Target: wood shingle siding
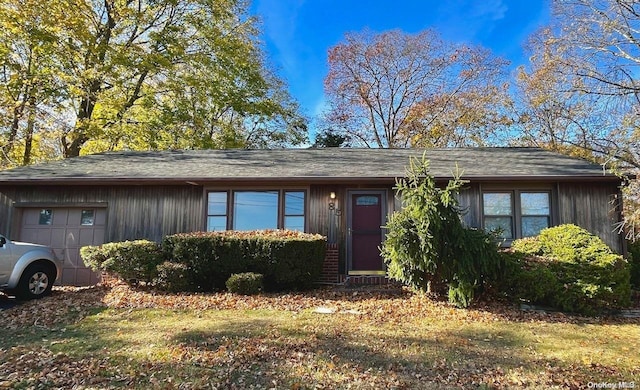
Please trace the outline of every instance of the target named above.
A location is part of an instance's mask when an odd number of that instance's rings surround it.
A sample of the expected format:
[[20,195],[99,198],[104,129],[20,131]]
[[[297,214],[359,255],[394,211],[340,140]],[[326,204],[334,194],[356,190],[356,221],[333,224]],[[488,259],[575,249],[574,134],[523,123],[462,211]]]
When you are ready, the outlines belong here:
[[623,240],[621,235],[615,231],[615,225],[620,219],[621,204],[622,200],[619,189],[615,184],[605,183],[559,183],[558,187],[559,219],[558,224],[572,223],[582,227],[602,238],[608,245],[618,252],[623,252]]
[[11,224],[11,209],[12,211],[11,203],[11,199],[1,192],[0,193],[0,232],[8,232]]
[[[164,235],[204,229],[204,198],[201,186],[138,186],[116,187],[111,186],[99,187],[80,186],[66,187],[40,186],[25,186],[17,188],[4,189],[5,196],[14,203],[13,210],[5,210],[8,216],[10,211],[17,215],[22,207],[40,207],[98,206],[107,208],[107,225],[105,242],[139,239],[161,240]],[[16,226],[10,230],[16,235]],[[21,218],[13,218],[15,222]]]

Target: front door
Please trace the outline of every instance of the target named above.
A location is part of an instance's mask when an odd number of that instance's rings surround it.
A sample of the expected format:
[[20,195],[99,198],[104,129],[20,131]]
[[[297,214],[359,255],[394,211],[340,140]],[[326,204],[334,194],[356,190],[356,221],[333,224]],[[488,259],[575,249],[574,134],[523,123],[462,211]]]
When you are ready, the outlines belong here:
[[385,274],[384,265],[379,249],[384,238],[383,226],[386,219],[386,191],[380,190],[370,191],[348,191],[348,236],[347,249],[349,260],[348,273],[352,275],[366,275]]

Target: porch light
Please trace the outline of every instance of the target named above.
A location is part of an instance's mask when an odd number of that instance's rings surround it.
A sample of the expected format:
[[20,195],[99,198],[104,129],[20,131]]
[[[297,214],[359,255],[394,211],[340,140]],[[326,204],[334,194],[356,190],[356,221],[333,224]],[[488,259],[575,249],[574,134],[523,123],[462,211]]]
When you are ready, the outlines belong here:
[[335,199],[336,197],[336,193],[332,191],[331,193],[330,191],[330,199]]

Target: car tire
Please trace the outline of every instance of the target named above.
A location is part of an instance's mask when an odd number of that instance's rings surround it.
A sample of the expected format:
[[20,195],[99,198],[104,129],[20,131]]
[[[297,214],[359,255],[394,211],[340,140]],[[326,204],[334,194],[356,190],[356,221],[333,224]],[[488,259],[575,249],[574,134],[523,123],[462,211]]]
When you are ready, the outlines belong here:
[[38,299],[50,294],[55,279],[55,275],[51,268],[43,264],[30,264],[24,271],[16,288],[16,296],[21,299]]

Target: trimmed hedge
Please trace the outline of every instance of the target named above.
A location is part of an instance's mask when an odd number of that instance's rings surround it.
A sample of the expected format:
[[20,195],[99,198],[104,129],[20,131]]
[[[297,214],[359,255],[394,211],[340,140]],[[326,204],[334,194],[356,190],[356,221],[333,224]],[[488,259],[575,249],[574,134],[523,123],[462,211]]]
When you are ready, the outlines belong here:
[[145,240],[137,240],[135,241],[129,241],[103,244],[99,246],[87,246],[81,248],[80,254],[84,263],[96,272],[108,272],[125,281],[136,283],[139,281],[150,282],[157,276],[157,266],[164,261],[163,252],[158,244],[154,242]]
[[246,272],[256,272],[264,275],[264,282],[266,290],[296,290],[309,288],[319,278],[324,260],[326,248],[326,240],[323,236],[283,230],[265,230],[246,232],[231,231],[215,232],[201,232],[178,234],[165,237],[163,244],[166,258],[173,262],[186,265],[188,270],[187,275],[191,288],[197,291],[211,291],[224,289],[227,281],[231,275]]
[[575,225],[568,224],[545,229],[536,237],[513,241],[512,249],[517,254],[509,258],[514,271],[507,282],[509,292],[514,296],[534,303],[551,305],[565,311],[577,312],[585,314],[594,314],[606,309],[612,309],[628,306],[630,302],[630,277],[628,264],[623,257],[615,253],[598,237]]
[[155,285],[166,291],[173,292],[184,292],[192,290],[189,278],[189,269],[185,264],[177,263],[173,263],[167,261],[157,266],[158,275],[154,282]]
[[226,281],[227,290],[232,293],[246,295],[252,295],[257,294],[264,289],[263,282],[264,278],[262,274],[247,272],[248,273],[234,274]]

